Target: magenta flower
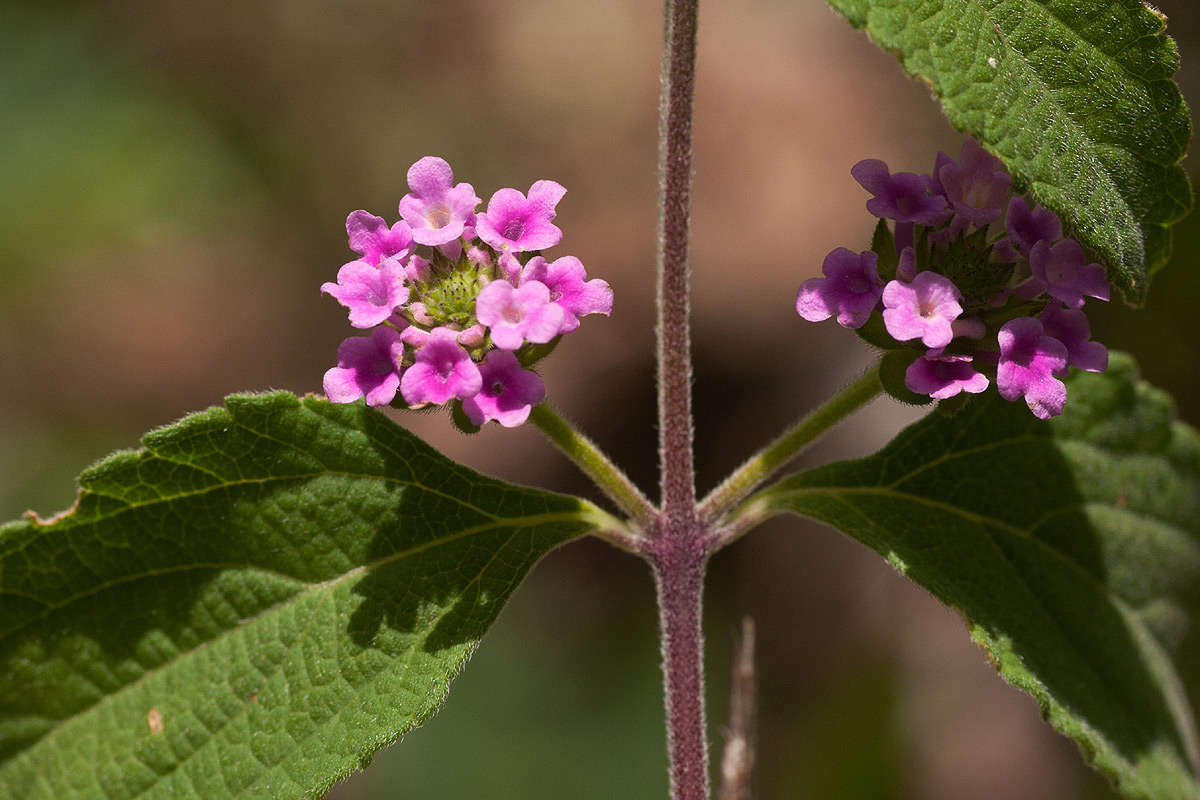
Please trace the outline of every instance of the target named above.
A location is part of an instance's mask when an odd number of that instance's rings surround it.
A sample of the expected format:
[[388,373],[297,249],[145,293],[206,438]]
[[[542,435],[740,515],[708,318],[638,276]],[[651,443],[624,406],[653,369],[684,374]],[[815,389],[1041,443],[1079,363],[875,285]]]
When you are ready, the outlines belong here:
[[906,370],[905,383],[907,388],[915,393],[928,395],[932,398],[940,400],[955,396],[961,392],[976,394],[983,392],[990,383],[987,377],[973,368],[971,355],[943,354],[937,351],[931,351],[913,362]]
[[474,396],[482,389],[482,381],[480,371],[469,355],[456,341],[458,332],[447,327],[437,327],[432,330],[426,343],[417,351],[414,364],[406,370],[400,383],[400,390],[405,400],[412,406],[427,403],[442,404],[455,397],[464,399]]
[[407,172],[407,180],[411,191],[399,201],[399,213],[411,228],[413,239],[420,244],[436,246],[452,242],[463,235],[465,226],[470,225],[475,208],[482,201],[475,194],[473,187],[467,183],[453,184],[453,174],[448,162],[438,157],[426,156],[414,163]]
[[[1044,328],[1045,334],[1061,342],[1067,350],[1068,365],[1090,372],[1103,372],[1107,369],[1108,361],[1107,349],[1103,344],[1090,340],[1090,327],[1086,316],[1082,310],[1064,308],[1055,303],[1049,303],[1039,316]],[[1068,374],[1069,370],[1065,367],[1057,373],[1060,377]]]
[[509,351],[492,350],[480,368],[482,379],[482,389],[475,396],[462,400],[463,411],[474,425],[481,425],[491,420],[495,420],[505,427],[515,427],[525,423],[533,406],[538,404],[545,398],[545,387],[539,376],[532,372],[522,369],[515,355]]
[[586,271],[579,259],[573,256],[564,256],[549,264],[542,256],[535,256],[525,266],[520,277],[521,285],[532,280],[546,285],[550,292],[550,301],[563,309],[564,313],[560,333],[567,333],[578,329],[580,316],[595,313],[611,315],[613,300],[613,293],[607,282],[601,279],[586,280]]
[[898,341],[906,341],[919,338],[926,347],[937,348],[946,346],[955,337],[953,323],[962,312],[960,291],[948,278],[930,271],[924,271],[917,274],[909,284],[895,279],[889,282],[881,294],[884,306],[883,317],[886,329]]
[[1066,398],[1066,386],[1054,376],[1066,368],[1068,359],[1067,348],[1058,340],[1045,334],[1041,321],[1028,317],[1020,317],[1003,324],[998,333],[1000,352],[996,382],[997,388],[1002,398],[1012,401],[1022,396],[1033,414],[1041,420],[1061,415]]
[[533,279],[516,288],[506,281],[498,280],[490,283],[481,290],[476,300],[476,319],[491,329],[491,338],[494,345],[503,350],[515,350],[525,342],[546,343],[559,334],[564,322],[564,311],[562,307],[550,301],[550,289],[544,284]]
[[489,201],[486,213],[476,218],[476,229],[478,237],[498,251],[522,252],[545,249],[558,244],[562,237],[562,231],[550,221],[556,216],[556,206],[566,191],[559,183],[540,179],[531,186],[527,197],[515,189],[503,188],[497,191]]
[[825,257],[822,267],[824,278],[813,278],[805,281],[799,290],[796,303],[797,313],[806,320],[815,322],[824,320],[836,314],[838,324],[848,328],[858,328],[865,324],[878,303],[882,289],[877,269],[877,255],[869,250],[857,254],[845,248],[836,248]]
[[410,290],[404,285],[405,271],[397,259],[387,258],[375,267],[364,261],[352,261],[342,266],[338,272],[337,283],[327,282],[321,285],[321,292],[330,294],[349,310],[349,322],[355,328],[371,328],[387,320],[395,310],[408,301]]
[[955,221],[951,228],[955,233],[971,224],[982,227],[1000,218],[1005,206],[1012,180],[1002,162],[987,152],[973,138],[964,140],[957,163],[943,152],[937,154],[932,181],[935,192],[944,194],[955,214]]
[[399,372],[404,347],[399,334],[387,326],[374,329],[370,337],[353,337],[343,340],[337,351],[338,365],[326,371],[323,381],[324,392],[333,403],[350,403],[364,397],[368,406],[385,406],[393,400],[401,380]]
[[362,260],[371,265],[378,265],[382,259],[393,258],[402,259],[410,253],[413,236],[408,224],[403,220],[399,220],[389,228],[382,218],[361,210],[356,210],[349,214],[346,221],[346,228],[350,249],[362,255]]
[[1084,306],[1084,295],[1107,301],[1110,297],[1110,290],[1103,267],[1096,263],[1087,263],[1086,255],[1077,241],[1068,238],[1052,245],[1043,240],[1034,245],[1029,254],[1029,262],[1033,277],[1050,295],[1073,309]]
[[948,206],[944,196],[930,194],[931,182],[929,177],[912,173],[900,173],[890,174],[886,163],[877,159],[866,159],[855,164],[850,173],[860,185],[875,196],[866,203],[867,210],[875,216],[894,220],[898,222],[934,225],[946,220]]

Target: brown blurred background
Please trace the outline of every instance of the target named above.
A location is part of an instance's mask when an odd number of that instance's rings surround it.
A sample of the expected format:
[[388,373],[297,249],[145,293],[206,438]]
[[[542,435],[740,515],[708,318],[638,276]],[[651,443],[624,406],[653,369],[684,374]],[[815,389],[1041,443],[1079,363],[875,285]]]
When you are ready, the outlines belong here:
[[[485,200],[494,189],[552,177],[570,189],[559,207],[563,246],[616,289],[614,317],[589,319],[544,365],[552,398],[651,490],[654,482],[652,327],[656,106],[661,8],[655,3],[320,0],[3,2],[0,9],[0,518],[69,506],[75,473],[113,448],[135,445],[140,433],[241,390],[317,391],[347,326],[342,308],[317,290],[348,258],[341,220],[356,207],[394,218],[408,164],[424,154],[442,154]],[[834,246],[865,247],[872,223],[848,168],[863,157],[883,157],[896,169],[925,171],[939,148],[955,152],[960,141],[925,90],[817,0],[702,3],[697,109],[694,237],[697,460],[704,491],[758,445],[864,368],[870,355],[846,330],[802,323],[792,310],[795,290]],[[755,616],[761,645],[761,797],[1024,800],[1110,797],[1104,783],[1083,768],[1075,747],[1042,724],[1033,701],[1002,684],[956,618],[862,547],[824,527],[791,520],[768,525],[714,559],[707,602],[712,738],[720,742],[729,643],[740,615]],[[456,685],[442,714],[330,794],[336,798],[597,798],[666,796],[665,756],[651,582],[641,562],[597,543],[580,541],[551,555],[531,575]],[[1095,338],[1138,355],[1148,378],[1176,395],[1184,418],[1200,421],[1194,305],[1200,301],[1200,222],[1180,225],[1174,264],[1158,277],[1147,309],[1107,308],[1094,320]],[[589,495],[587,484],[530,429],[460,436],[440,416],[400,415],[398,420],[464,463],[512,480]],[[872,452],[916,414],[881,400],[838,431],[807,463]],[[1190,97],[1200,88],[1200,13],[1186,0],[1161,0],[1185,59],[1179,78]]]

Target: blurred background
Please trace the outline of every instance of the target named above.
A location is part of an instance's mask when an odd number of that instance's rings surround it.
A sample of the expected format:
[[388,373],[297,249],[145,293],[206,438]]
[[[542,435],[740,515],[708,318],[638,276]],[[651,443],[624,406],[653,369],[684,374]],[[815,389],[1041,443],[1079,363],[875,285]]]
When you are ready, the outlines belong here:
[[[0,519],[65,508],[73,501],[73,475],[114,448],[134,446],[140,433],[241,390],[316,391],[348,327],[341,307],[317,291],[349,257],[341,221],[357,207],[394,219],[408,164],[426,154],[442,155],[486,199],[496,189],[553,177],[570,190],[559,207],[564,253],[573,253],[617,292],[613,318],[591,318],[543,365],[552,400],[600,442],[647,490],[654,490],[653,303],[656,123],[661,8],[646,2],[321,0],[0,2]],[[702,3],[697,104],[694,238],[697,459],[702,492],[786,424],[857,374],[871,357],[855,336],[831,324],[806,325],[793,313],[794,292],[834,246],[865,247],[873,224],[848,168],[862,157],[883,157],[895,170],[926,171],[939,148],[955,153],[961,141],[924,88],[817,0]],[[760,633],[760,797],[1024,800],[1111,797],[1106,786],[1084,768],[1074,746],[1041,723],[1034,702],[1001,682],[954,616],[864,548],[824,526],[779,519],[714,559],[707,602],[712,741],[720,743],[730,646],[740,616],[753,615]],[[642,562],[595,542],[577,542],[552,554],[531,574],[452,691],[444,712],[329,794],[332,799],[664,797],[666,773],[652,584]],[[1138,355],[1146,378],[1176,395],[1183,418],[1200,421],[1196,335],[1185,333],[1200,299],[1200,216],[1178,227],[1175,260],[1158,278],[1144,311],[1113,304],[1093,317],[1095,338]],[[441,416],[407,414],[396,419],[463,463],[514,481],[588,495],[588,485],[531,429],[459,436]],[[918,414],[879,400],[806,458],[807,463],[870,453]],[[1187,0],[1160,0],[1185,59],[1180,81],[1189,97],[1200,97],[1200,12]]]

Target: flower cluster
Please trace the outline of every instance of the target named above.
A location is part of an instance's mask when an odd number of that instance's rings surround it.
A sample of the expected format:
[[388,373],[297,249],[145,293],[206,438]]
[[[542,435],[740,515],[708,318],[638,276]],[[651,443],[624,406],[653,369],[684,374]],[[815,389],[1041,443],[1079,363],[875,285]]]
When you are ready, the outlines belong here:
[[369,337],[348,337],[337,350],[338,365],[325,372],[323,389],[332,402],[347,403],[363,398],[371,406],[392,404],[398,393],[408,407],[454,403],[474,427],[493,420],[508,428],[521,425],[546,394],[542,380],[529,367],[551,350],[561,336],[578,328],[581,315],[611,313],[612,292],[605,280],[588,279],[582,262],[570,255],[549,262],[539,252],[560,243],[562,232],[553,222],[557,205],[567,190],[554,181],[538,180],[524,194],[508,187],[496,191],[484,212],[477,211],[481,201],[469,183],[455,183],[447,161],[432,156],[419,159],[408,171],[409,192],[399,202],[400,220],[389,226],[384,219],[361,210],[352,212],[345,221],[350,248],[360,256],[341,267],[336,280],[320,287],[348,309],[350,325],[372,330]]
[[855,164],[850,173],[872,196],[865,206],[879,219],[871,250],[858,253],[838,247],[824,259],[823,276],[803,282],[795,309],[805,320],[818,321],[834,316],[842,326],[857,329],[872,344],[910,352],[904,383],[909,391],[938,400],[983,392],[993,380],[1005,400],[1023,399],[1035,416],[1045,419],[1061,414],[1067,394],[1062,379],[1072,367],[1100,373],[1108,367],[1106,347],[1090,339],[1090,327],[1082,308],[1087,297],[1107,301],[1110,293],[1103,267],[1089,261],[1078,241],[1064,236],[1058,216],[1011,192],[1011,178],[1001,162],[972,140],[966,140],[957,161],[939,152],[932,174],[891,173],[883,161],[868,159]]

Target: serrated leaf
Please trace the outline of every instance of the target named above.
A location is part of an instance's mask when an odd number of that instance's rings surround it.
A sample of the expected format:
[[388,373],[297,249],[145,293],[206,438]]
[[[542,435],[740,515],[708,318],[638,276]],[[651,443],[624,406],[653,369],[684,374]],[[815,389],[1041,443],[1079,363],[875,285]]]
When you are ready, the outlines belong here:
[[434,714],[449,685],[522,577],[546,551],[595,527],[604,512],[579,499],[508,485],[455,464],[372,410],[282,393],[230,396],[224,408],[209,409],[145,436],[145,450],[115,454],[83,473],[77,507],[47,523],[32,519],[0,527],[0,796],[14,798],[315,798],[382,747]]
[[1196,736],[1192,715],[1170,656],[1185,635],[1191,634],[1200,592],[1200,434],[1174,419],[1170,397],[1138,380],[1132,359],[1114,353],[1107,375],[1080,374],[1070,381],[1066,413],[1053,423],[1038,422],[1021,403],[1007,403],[994,395],[974,400],[955,416],[931,415],[905,430],[877,455],[792,475],[748,500],[743,512],[759,516],[791,511],[828,522],[879,552],[896,568],[966,617],[973,637],[1008,681],[1035,696],[1044,717],[1058,730],[1076,739],[1088,760],[1130,797],[1175,800],[1200,798],[1195,772]]
[[1170,227],[1193,207],[1189,181],[1181,165],[1192,131],[1188,109],[1172,77],[1179,64],[1175,43],[1164,33],[1165,19],[1138,0],[1087,2],[1083,0],[828,0],[832,6],[884,48],[897,54],[907,72],[926,81],[938,96],[951,123],[973,136],[1005,161],[1020,187],[1061,215],[1071,233],[1108,263],[1110,280],[1135,304],[1144,300],[1149,277],[1170,255]]

